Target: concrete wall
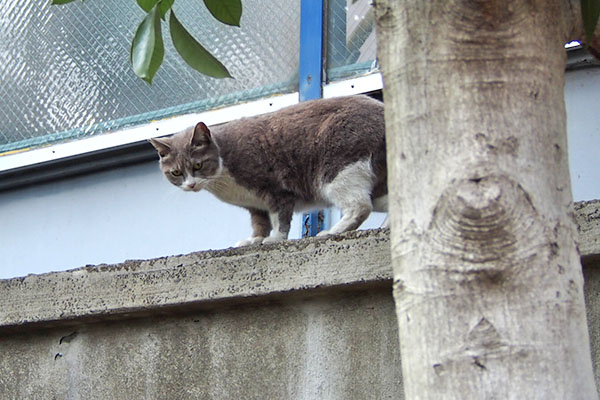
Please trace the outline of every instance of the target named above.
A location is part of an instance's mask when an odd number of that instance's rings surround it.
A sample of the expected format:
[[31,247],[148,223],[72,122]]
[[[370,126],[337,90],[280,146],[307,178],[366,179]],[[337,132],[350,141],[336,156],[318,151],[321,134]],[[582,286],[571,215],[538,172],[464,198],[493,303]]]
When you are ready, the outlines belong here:
[[600,394],[600,261],[591,262],[584,266],[585,291],[589,333],[590,333],[590,341],[592,357],[597,388]]
[[[388,230],[356,232],[326,240],[314,238],[258,247],[202,252],[179,256],[81,268],[75,270],[0,281],[0,392],[2,399],[376,399],[397,398],[403,390],[392,294]],[[578,204],[577,213],[581,236],[581,251],[586,282],[585,290],[596,377],[600,381],[600,202]]]
[[208,252],[107,266],[91,267],[64,272],[0,281],[0,353],[0,398],[8,399],[386,399],[401,391],[401,375],[391,289],[388,232],[355,232],[347,238],[327,241],[312,239],[262,247]]
[[0,391],[3,399],[309,399],[388,399],[401,389],[400,363],[396,342],[396,328],[389,293],[383,291],[374,293],[358,292],[290,301],[274,301],[267,305],[244,305],[218,310],[189,312],[184,315],[116,322],[106,322],[69,328],[48,329],[0,339],[0,348],[12,355],[0,358]]

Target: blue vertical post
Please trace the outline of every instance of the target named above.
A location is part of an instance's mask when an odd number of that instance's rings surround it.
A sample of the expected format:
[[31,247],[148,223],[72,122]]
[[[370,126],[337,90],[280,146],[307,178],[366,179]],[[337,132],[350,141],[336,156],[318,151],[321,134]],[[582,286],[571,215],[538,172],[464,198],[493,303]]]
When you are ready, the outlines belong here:
[[300,101],[310,100],[322,97],[323,44],[323,14],[324,0],[301,0],[300,28],[300,39],[299,80],[299,87]]
[[[301,0],[300,27],[299,92],[300,101],[322,98],[323,43],[323,28],[324,0]],[[325,210],[304,214],[303,215],[302,237],[314,236],[321,230],[326,229],[325,220],[329,220],[328,215],[325,219]],[[321,213],[321,222],[319,222],[319,213]]]

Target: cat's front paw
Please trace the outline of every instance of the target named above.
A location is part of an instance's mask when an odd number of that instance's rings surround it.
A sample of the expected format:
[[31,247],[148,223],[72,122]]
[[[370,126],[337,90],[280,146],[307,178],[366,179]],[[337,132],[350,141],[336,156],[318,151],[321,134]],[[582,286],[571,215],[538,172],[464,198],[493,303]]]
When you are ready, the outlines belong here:
[[270,243],[274,243],[286,240],[288,235],[280,232],[276,232],[270,236],[264,238],[262,242],[264,244]]
[[265,238],[264,238],[262,242],[263,244],[274,243],[279,242],[285,240],[285,239],[275,236],[270,236]]
[[316,236],[319,237],[324,238],[332,235],[333,234],[329,231],[327,230],[323,230],[319,232],[318,232]]
[[234,247],[239,247],[248,246],[250,245],[262,243],[264,239],[265,238],[261,236],[257,236],[255,237],[251,237],[247,239],[241,240],[236,243],[235,243]]

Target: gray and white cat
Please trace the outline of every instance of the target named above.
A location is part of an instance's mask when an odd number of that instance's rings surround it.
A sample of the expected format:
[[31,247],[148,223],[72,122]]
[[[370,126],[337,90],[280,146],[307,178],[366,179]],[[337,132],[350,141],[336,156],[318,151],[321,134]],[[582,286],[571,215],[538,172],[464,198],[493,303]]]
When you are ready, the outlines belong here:
[[170,137],[149,139],[159,153],[161,170],[170,182],[184,190],[196,192],[205,189],[221,200],[247,209],[250,213],[253,232],[250,238],[238,242],[236,246],[283,240],[287,239],[293,212],[334,205],[342,210],[343,218],[328,231],[321,231],[319,235],[336,234],[358,228],[373,210],[387,212],[387,177],[383,103],[366,96],[352,96],[303,102],[268,114],[236,120],[210,129],[202,122]]

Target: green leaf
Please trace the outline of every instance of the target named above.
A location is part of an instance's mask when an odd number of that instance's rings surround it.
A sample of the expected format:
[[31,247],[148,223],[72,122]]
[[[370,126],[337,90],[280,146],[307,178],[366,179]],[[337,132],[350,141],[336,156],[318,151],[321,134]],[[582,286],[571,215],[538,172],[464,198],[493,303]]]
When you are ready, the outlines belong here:
[[174,46],[177,51],[186,63],[202,74],[217,78],[226,78],[231,76],[225,66],[224,66],[198,42],[192,36],[181,24],[174,14],[173,10],[171,10],[169,23],[171,36]]
[[585,34],[586,40],[586,46],[590,43],[597,24],[597,22],[600,16],[600,0],[581,0],[581,6],[582,16]]
[[242,13],[242,5],[241,0],[204,0],[205,5],[213,16],[218,20],[225,24],[239,27]]
[[51,3],[51,5],[56,5],[67,4],[71,2],[76,1],[77,0],[52,0]]
[[172,6],[175,0],[161,0],[159,4],[159,8],[161,15],[161,17],[164,21],[166,14]]
[[158,2],[161,18],[164,20],[167,13],[173,4],[175,0],[136,0],[138,4],[144,11],[149,12]]
[[162,37],[160,16],[156,5],[148,14],[140,24],[133,39],[131,49],[131,61],[133,69],[136,75],[151,84],[154,76],[162,63],[164,55],[164,49]]
[[136,0],[139,6],[146,12],[149,13],[159,0]]

